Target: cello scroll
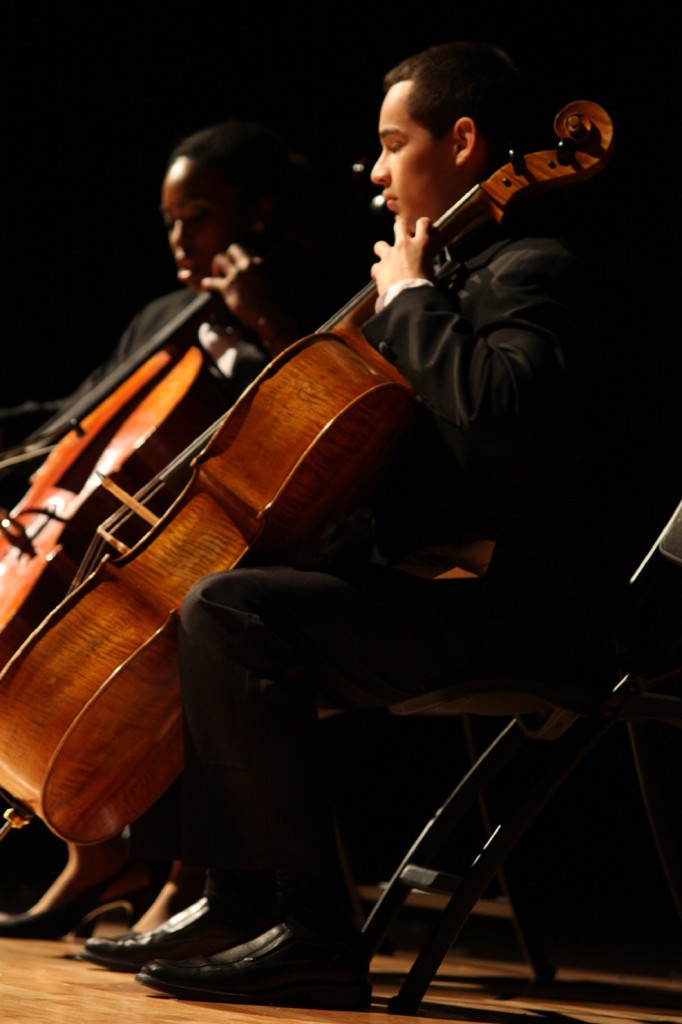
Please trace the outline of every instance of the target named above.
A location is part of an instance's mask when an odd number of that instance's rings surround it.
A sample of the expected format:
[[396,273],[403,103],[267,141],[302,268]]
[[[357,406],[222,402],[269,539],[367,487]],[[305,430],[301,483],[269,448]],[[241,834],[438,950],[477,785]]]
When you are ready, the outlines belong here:
[[555,149],[536,152],[520,158],[512,153],[510,162],[501,168],[480,186],[487,202],[490,215],[499,222],[506,210],[522,198],[530,198],[550,188],[565,187],[588,179],[603,169],[613,154],[614,133],[612,119],[602,107],[591,101],[574,101],[560,110],[554,120],[554,129],[559,141]]
[[[507,210],[545,191],[583,182],[596,174],[606,166],[613,153],[614,133],[612,119],[602,107],[591,101],[576,101],[567,105],[555,116],[553,127],[559,141],[555,148],[523,155],[510,151],[510,161],[483,182],[474,186],[432,225],[441,246],[455,244],[475,229],[491,220],[501,222]],[[372,281],[319,329],[320,334],[329,331],[342,332],[346,342],[353,348],[356,343],[351,332],[359,327],[373,314],[376,300],[376,285]],[[380,357],[365,351],[362,356],[372,361]]]

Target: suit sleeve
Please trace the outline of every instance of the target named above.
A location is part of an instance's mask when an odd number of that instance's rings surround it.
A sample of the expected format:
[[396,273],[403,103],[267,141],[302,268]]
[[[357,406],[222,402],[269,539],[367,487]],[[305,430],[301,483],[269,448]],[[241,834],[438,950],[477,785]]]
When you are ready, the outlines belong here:
[[573,367],[571,308],[575,273],[573,258],[561,247],[514,244],[497,253],[490,262],[470,271],[461,287],[453,286],[449,292],[427,286],[406,290],[364,326],[366,336],[416,389],[425,405],[445,424],[468,436],[479,431],[483,436],[504,426],[509,431],[524,430],[541,420],[563,392]]

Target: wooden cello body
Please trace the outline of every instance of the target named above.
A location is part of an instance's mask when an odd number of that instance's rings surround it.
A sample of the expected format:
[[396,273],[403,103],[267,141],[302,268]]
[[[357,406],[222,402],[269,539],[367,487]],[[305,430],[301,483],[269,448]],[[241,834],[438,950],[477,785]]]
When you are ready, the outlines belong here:
[[[62,837],[80,843],[96,842],[112,835],[145,811],[174,779],[182,764],[181,718],[175,648],[175,614],[188,588],[205,574],[243,564],[298,563],[314,554],[318,536],[369,489],[411,419],[413,390],[354,328],[372,312],[374,291],[371,286],[338,315],[331,327],[285,351],[265,370],[222,421],[199,455],[192,459],[187,485],[153,526],[138,519],[139,537],[98,562],[96,568],[28,637],[0,674],[0,787]],[[610,156],[612,137],[610,119],[597,105],[579,103],[563,109],[554,130],[571,145],[513,162],[465,197],[461,209],[448,212],[436,225],[445,241],[458,238],[483,220],[502,217],[505,206],[519,194],[580,180],[599,171]]]
[[32,477],[29,491],[0,525],[0,666],[4,665],[30,633],[66,595],[98,525],[119,506],[117,500],[101,486],[101,475],[111,478],[127,491],[136,491],[180,450],[217,418],[226,404],[218,385],[209,376],[199,349],[192,347],[179,358],[167,347],[151,356],[60,441]]
[[175,645],[175,611],[192,583],[211,571],[233,567],[248,557],[249,563],[280,561],[295,562],[310,555],[320,534],[369,486],[406,424],[412,402],[411,389],[394,374],[381,375],[336,337],[316,337],[296,343],[268,367],[228,414],[204,453],[195,462],[190,481],[156,527],[144,527],[139,541],[127,555],[101,561],[93,574],[59,605],[9,662],[1,676],[0,786],[43,819],[59,836],[81,843],[103,840],[137,817],[166,789],[181,767],[182,751]]

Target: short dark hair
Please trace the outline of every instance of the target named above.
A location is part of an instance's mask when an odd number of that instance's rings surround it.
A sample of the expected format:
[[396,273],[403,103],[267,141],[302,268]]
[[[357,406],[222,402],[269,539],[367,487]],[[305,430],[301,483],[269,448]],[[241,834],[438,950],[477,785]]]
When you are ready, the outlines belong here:
[[300,192],[302,180],[307,176],[307,164],[301,156],[294,153],[283,139],[269,128],[259,123],[234,118],[206,127],[182,139],[173,149],[168,159],[167,170],[178,158],[185,157],[213,169],[225,180],[243,187],[245,200],[251,201],[268,194],[280,201],[291,201]]
[[523,89],[520,73],[511,58],[504,50],[490,43],[475,41],[460,41],[433,46],[401,62],[384,77],[384,91],[399,82],[411,80],[414,84],[408,101],[410,116],[428,130],[434,138],[442,138],[449,128],[462,116],[470,116],[490,145],[492,158],[503,160],[520,133],[523,102]]

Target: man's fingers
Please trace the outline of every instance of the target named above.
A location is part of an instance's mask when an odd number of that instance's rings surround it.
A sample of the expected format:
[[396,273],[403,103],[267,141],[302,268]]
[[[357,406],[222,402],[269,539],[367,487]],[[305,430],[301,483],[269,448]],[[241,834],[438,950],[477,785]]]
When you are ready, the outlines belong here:
[[409,237],[410,233],[406,221],[397,215],[394,221],[394,233],[395,241],[398,242],[404,238]]
[[419,217],[416,222],[414,236],[416,240],[421,241],[427,240],[434,234],[434,230],[431,221],[428,217]]

